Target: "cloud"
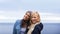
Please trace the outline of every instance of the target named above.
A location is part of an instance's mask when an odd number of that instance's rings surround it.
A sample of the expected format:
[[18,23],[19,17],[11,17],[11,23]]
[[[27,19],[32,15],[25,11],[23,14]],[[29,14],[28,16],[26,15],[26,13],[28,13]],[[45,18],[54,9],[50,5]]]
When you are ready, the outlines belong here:
[[17,1],[18,0],[0,0],[0,10],[17,10],[19,5]]
[[[59,17],[60,13],[59,15],[60,11],[60,1],[59,3],[60,0],[52,0],[54,1],[50,0],[43,0],[45,1],[41,0],[0,0],[0,20],[1,22],[6,21],[10,21],[8,22],[12,21],[13,23],[13,19],[15,22],[16,19],[23,18],[23,16],[26,11],[25,10],[30,10],[28,9],[34,10],[32,9],[36,10],[39,10],[41,17],[42,22],[60,22],[60,15]],[[24,10],[20,10],[21,9],[22,9]],[[1,11],[2,10],[4,11]],[[41,12],[40,13],[40,11],[41,11]]]
[[[26,11],[24,11],[20,10],[20,11],[15,12],[17,11],[9,11],[9,12],[7,11],[3,12],[5,11],[0,11],[0,22],[14,22],[18,19],[22,19]],[[60,16],[56,16],[60,14],[52,13],[46,13],[40,12],[41,17],[41,21],[44,23],[53,23],[51,22],[56,23],[58,22],[59,24],[60,20]]]
[[56,13],[41,13],[41,21],[44,23],[60,23],[60,15]]
[[0,3],[6,3],[9,2],[7,3],[12,2],[15,0],[0,0]]

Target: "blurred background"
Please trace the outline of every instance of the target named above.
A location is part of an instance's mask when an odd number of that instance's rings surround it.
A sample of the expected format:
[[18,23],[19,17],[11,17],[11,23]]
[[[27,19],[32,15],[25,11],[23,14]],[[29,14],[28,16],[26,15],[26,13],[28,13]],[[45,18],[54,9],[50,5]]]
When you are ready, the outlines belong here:
[[13,29],[14,23],[17,21],[15,20],[22,19],[26,11],[31,10],[31,11],[35,10],[39,12],[41,16],[41,22],[43,23],[44,27],[42,31],[42,34],[60,34],[60,28],[59,30],[60,26],[60,0],[0,0],[0,34],[12,34],[13,33]]

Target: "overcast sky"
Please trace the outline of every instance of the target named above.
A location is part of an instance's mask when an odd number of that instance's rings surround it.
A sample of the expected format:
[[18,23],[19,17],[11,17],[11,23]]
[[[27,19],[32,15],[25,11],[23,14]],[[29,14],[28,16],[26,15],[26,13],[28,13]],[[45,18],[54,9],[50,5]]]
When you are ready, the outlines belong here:
[[60,23],[60,0],[0,0],[0,22],[14,22],[18,19],[24,18],[23,17],[24,13],[28,10],[38,10],[36,11],[40,12],[42,22],[47,22],[45,23],[49,22],[53,22],[56,23],[54,22],[58,23],[56,22]]

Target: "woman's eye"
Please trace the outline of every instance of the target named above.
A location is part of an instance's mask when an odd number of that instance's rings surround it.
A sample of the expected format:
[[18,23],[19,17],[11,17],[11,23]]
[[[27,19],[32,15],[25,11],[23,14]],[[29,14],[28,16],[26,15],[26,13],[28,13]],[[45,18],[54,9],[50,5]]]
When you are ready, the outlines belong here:
[[37,17],[33,17],[31,18],[35,18]]
[[34,18],[36,18],[35,16]]

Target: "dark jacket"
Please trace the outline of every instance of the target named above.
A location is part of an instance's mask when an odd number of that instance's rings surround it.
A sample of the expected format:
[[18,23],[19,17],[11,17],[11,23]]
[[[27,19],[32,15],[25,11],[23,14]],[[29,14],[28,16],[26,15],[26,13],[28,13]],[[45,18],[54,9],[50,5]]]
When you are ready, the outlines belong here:
[[32,34],[41,34],[41,32],[43,28],[43,24],[41,23],[39,24],[37,24],[32,32]]
[[[43,24],[41,23],[39,24],[37,24],[31,34],[41,34],[41,32],[43,28]],[[28,29],[25,31],[28,32],[30,30]]]

